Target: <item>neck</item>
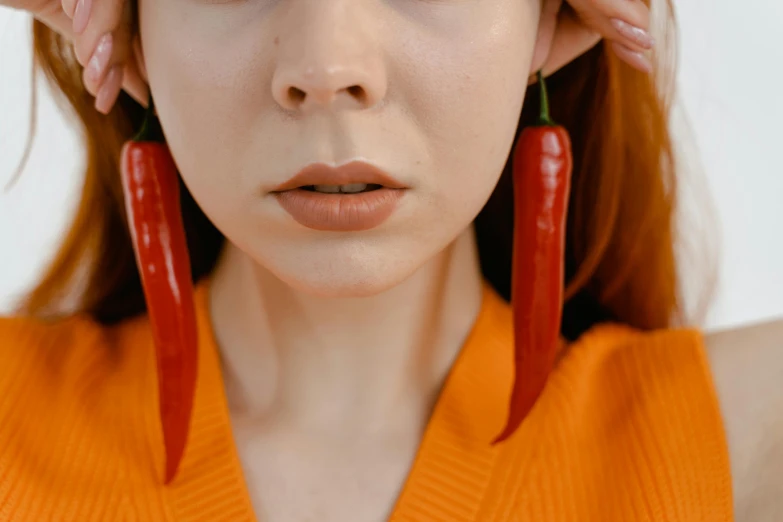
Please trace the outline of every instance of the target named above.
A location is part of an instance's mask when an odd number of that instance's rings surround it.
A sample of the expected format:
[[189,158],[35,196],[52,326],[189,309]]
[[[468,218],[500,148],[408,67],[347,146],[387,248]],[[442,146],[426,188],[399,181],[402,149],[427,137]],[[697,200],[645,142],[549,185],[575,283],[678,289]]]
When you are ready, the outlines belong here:
[[296,291],[250,260],[245,254],[229,243],[211,281],[210,304],[213,327],[221,353],[228,398],[233,414],[253,417],[266,423],[279,423],[321,433],[384,431],[424,422],[444,380],[471,329],[481,305],[482,283],[472,226],[454,242],[405,281],[375,296],[356,298],[322,298]]

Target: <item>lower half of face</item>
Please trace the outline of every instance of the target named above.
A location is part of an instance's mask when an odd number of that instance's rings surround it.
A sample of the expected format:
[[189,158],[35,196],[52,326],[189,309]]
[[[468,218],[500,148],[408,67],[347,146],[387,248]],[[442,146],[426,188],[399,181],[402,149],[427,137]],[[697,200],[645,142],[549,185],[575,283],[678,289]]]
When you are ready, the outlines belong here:
[[[227,238],[259,264],[296,289],[322,295],[367,295],[389,288],[412,274],[468,228],[492,193],[510,151],[527,82],[538,17],[537,0],[321,0],[310,2],[290,0],[247,0],[214,3],[203,0],[141,0],[140,23],[145,65],[161,123],[183,179],[202,209]],[[394,181],[368,185],[366,194],[322,194],[336,189],[303,185],[286,195],[276,191],[304,168],[319,163],[336,166],[358,161],[374,165]],[[342,185],[343,193],[363,189]],[[361,163],[351,174],[362,177]]]

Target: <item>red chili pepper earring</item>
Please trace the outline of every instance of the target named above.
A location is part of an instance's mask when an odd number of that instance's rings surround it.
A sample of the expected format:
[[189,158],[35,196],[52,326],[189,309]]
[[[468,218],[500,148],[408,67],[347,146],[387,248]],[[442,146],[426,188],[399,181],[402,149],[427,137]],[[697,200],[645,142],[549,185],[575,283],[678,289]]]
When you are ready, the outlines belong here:
[[570,138],[567,131],[550,120],[547,91],[543,76],[539,71],[538,80],[541,91],[541,114],[537,125],[523,129],[515,148],[512,166],[514,190],[514,245],[512,263],[512,301],[514,332],[515,375],[506,427],[493,443],[501,442],[513,434],[533,407],[544,387],[554,364],[559,344],[564,290],[566,217],[573,164]]
[[194,398],[197,371],[198,343],[190,263],[180,206],[178,171],[166,143],[155,139],[157,121],[151,96],[140,133],[125,144],[122,150],[121,173],[127,215],[133,246],[145,296],[156,349],[159,390],[159,409],[165,448],[166,462],[164,484],[170,483],[176,474],[186,446]]

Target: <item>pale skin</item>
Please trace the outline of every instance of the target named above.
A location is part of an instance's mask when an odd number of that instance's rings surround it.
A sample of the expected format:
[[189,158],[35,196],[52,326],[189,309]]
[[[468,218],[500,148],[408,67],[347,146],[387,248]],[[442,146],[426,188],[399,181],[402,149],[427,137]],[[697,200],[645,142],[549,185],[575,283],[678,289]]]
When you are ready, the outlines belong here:
[[[357,1],[353,0],[140,0],[140,34],[133,38],[123,22],[121,1],[93,0],[93,14],[74,31],[77,0],[0,0],[0,4],[25,9],[74,40],[80,62],[88,63],[102,35],[113,32],[113,48],[102,74],[84,79],[101,112],[109,109],[122,86],[141,102],[153,91],[161,122],[186,184],[207,215],[230,240],[212,281],[211,315],[222,358],[238,451],[259,520],[385,520],[400,490],[438,391],[479,310],[482,282],[470,223],[489,197],[509,153],[526,86],[535,70],[552,73],[606,37],[620,57],[646,70],[645,42],[629,39],[611,22],[614,17],[645,30],[650,22],[647,8],[636,0],[572,0],[576,15],[563,15],[558,0]],[[774,520],[783,509],[783,321],[709,335],[707,346],[728,433],[737,521]],[[409,185],[412,191],[396,214],[379,228],[365,232],[326,235],[298,226],[265,194],[313,160],[338,163],[357,156],[373,160]],[[291,85],[306,93],[304,101],[289,97]],[[362,97],[345,88],[360,85]],[[121,66],[121,75],[106,72]]]

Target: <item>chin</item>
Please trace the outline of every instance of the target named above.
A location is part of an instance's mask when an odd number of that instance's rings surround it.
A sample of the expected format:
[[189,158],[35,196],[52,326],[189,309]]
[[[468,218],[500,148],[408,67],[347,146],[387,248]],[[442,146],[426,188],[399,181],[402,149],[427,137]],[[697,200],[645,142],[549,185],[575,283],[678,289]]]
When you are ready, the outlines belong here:
[[318,297],[335,299],[336,298],[366,298],[378,295],[391,288],[397,285],[397,281],[391,282],[387,280],[375,279],[359,281],[353,280],[321,281],[297,281],[295,285],[290,285],[297,290]]
[[408,259],[370,259],[359,261],[355,259],[340,260],[314,263],[309,263],[300,270],[290,264],[279,270],[271,269],[275,276],[294,290],[310,295],[326,298],[360,298],[378,295],[398,285],[410,277],[416,270],[417,266]]

